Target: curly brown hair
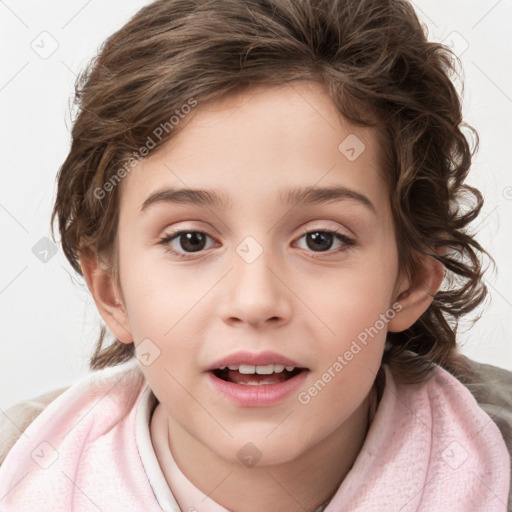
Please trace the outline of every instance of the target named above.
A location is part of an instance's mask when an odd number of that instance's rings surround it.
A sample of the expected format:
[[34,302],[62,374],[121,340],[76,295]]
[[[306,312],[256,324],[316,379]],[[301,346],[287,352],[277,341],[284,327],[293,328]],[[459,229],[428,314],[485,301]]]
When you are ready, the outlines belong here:
[[[142,8],[130,21],[105,41],[96,57],[76,80],[75,91],[76,114],[72,131],[72,147],[58,174],[58,190],[52,217],[52,228],[57,216],[64,253],[75,270],[81,274],[80,257],[87,251],[107,257],[116,280],[116,258],[119,187],[114,186],[136,154],[142,154],[149,138],[155,139],[155,127],[162,126],[192,98],[201,104],[252,85],[276,85],[297,80],[312,80],[323,84],[342,115],[358,126],[377,126],[379,135],[385,139],[383,168],[387,170],[390,202],[396,227],[400,269],[410,276],[415,275],[415,253],[433,256],[446,267],[445,281],[427,311],[407,331],[388,333],[383,361],[395,367],[405,380],[418,383],[431,374],[435,362],[463,380],[466,368],[457,348],[456,333],[460,318],[481,304],[487,292],[482,276],[482,256],[487,254],[468,230],[468,225],[477,217],[484,203],[480,192],[464,183],[479,141],[475,130],[462,121],[461,100],[449,76],[456,71],[457,58],[447,46],[429,40],[411,5],[406,0],[159,0]],[[90,364],[93,369],[124,362],[134,356],[134,346],[115,341],[104,348],[106,330],[103,326]],[[157,142],[161,144],[186,126],[186,118],[165,132]],[[475,135],[475,145],[472,151],[463,129]]]

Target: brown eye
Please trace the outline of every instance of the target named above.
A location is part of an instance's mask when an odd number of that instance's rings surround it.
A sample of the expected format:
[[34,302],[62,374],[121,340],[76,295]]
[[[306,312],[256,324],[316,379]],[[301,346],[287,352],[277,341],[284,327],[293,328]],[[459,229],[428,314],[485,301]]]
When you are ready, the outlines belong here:
[[333,234],[329,232],[317,231],[315,232],[311,232],[306,235],[306,241],[307,245],[311,250],[320,251],[325,251],[330,249],[332,245],[334,238]]
[[[355,245],[355,241],[353,239],[338,231],[327,229],[316,229],[308,231],[302,235],[299,239],[300,240],[304,238],[306,242],[306,247],[301,247],[315,253],[329,252],[331,254],[341,252],[350,246]],[[331,250],[336,243],[335,248]]]
[[187,252],[194,252],[198,251],[203,250],[206,243],[206,237],[204,233],[198,232],[184,232],[177,236],[177,238],[182,248]]
[[206,233],[201,231],[189,230],[182,230],[165,235],[158,243],[162,245],[171,253],[179,257],[187,257],[188,254],[196,253],[208,248],[206,246],[208,238],[212,238]]

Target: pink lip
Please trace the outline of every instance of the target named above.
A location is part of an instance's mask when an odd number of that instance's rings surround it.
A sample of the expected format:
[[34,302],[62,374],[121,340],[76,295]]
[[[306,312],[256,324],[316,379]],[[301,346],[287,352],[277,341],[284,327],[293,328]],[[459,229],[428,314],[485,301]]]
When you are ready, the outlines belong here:
[[[282,401],[300,387],[309,372],[304,366],[279,354],[269,351],[257,353],[242,351],[234,353],[216,361],[208,368],[207,373],[210,385],[216,392],[236,405],[244,407],[267,407],[275,405]],[[225,381],[217,377],[213,371],[223,367],[242,364],[256,366],[263,366],[271,364],[290,366],[304,369],[299,374],[281,383],[256,385],[243,385]]]
[[241,351],[227,356],[213,363],[207,370],[215,370],[225,366],[246,364],[244,365],[263,366],[273,364],[288,366],[293,366],[297,368],[302,368],[303,365],[271,351],[267,351],[258,353],[254,353],[246,351]]
[[210,384],[216,392],[236,405],[243,407],[269,407],[277,404],[293,393],[296,393],[306,378],[308,371],[304,370],[297,375],[281,383],[254,386],[237,384],[225,381],[217,377],[211,371],[207,373]]

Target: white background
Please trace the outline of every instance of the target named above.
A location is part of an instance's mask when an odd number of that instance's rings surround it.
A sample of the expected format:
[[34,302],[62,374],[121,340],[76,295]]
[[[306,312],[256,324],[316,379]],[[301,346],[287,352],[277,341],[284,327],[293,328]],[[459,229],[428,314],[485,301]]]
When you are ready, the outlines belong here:
[[[31,250],[43,237],[49,237],[49,221],[55,190],[55,176],[68,151],[70,122],[69,109],[76,73],[83,68],[106,37],[119,28],[147,1],[74,1],[17,2],[6,0],[0,2],[0,43],[2,63],[0,75],[1,149],[0,224],[0,411],[18,401],[73,382],[88,371],[88,360],[97,337],[100,319],[82,281],[75,277],[60,248],[55,256],[43,264]],[[479,239],[496,259],[497,272],[488,272],[485,278],[490,290],[490,299],[482,311],[482,317],[472,328],[460,334],[463,352],[474,359],[512,370],[512,176],[510,170],[512,162],[512,0],[434,0],[415,0],[417,12],[428,27],[430,39],[448,43],[461,55],[464,72],[464,109],[467,121],[479,131],[480,151],[475,159],[470,182],[482,190],[486,201],[482,217],[476,224]],[[49,57],[43,53],[55,49]]]

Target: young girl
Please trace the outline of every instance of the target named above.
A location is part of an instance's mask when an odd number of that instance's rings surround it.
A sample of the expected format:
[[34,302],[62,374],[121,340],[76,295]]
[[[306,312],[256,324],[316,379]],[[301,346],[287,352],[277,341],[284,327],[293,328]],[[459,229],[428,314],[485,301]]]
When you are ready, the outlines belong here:
[[79,81],[71,150],[59,173],[55,209],[64,252],[75,270],[83,275],[114,341],[106,344],[104,327],[91,361],[93,373],[66,389],[41,398],[40,407],[9,410],[1,432],[5,459],[0,469],[0,509],[8,511],[327,511],[506,511],[509,497],[511,433],[510,373],[471,361],[458,353],[455,334],[458,320],[481,303],[487,293],[482,282],[481,257],[485,252],[466,229],[483,207],[480,192],[464,184],[472,154],[463,132],[460,101],[449,77],[452,56],[447,48],[427,40],[411,6],[402,0],[256,0],[160,0],[145,7],[105,43],[100,54]]

